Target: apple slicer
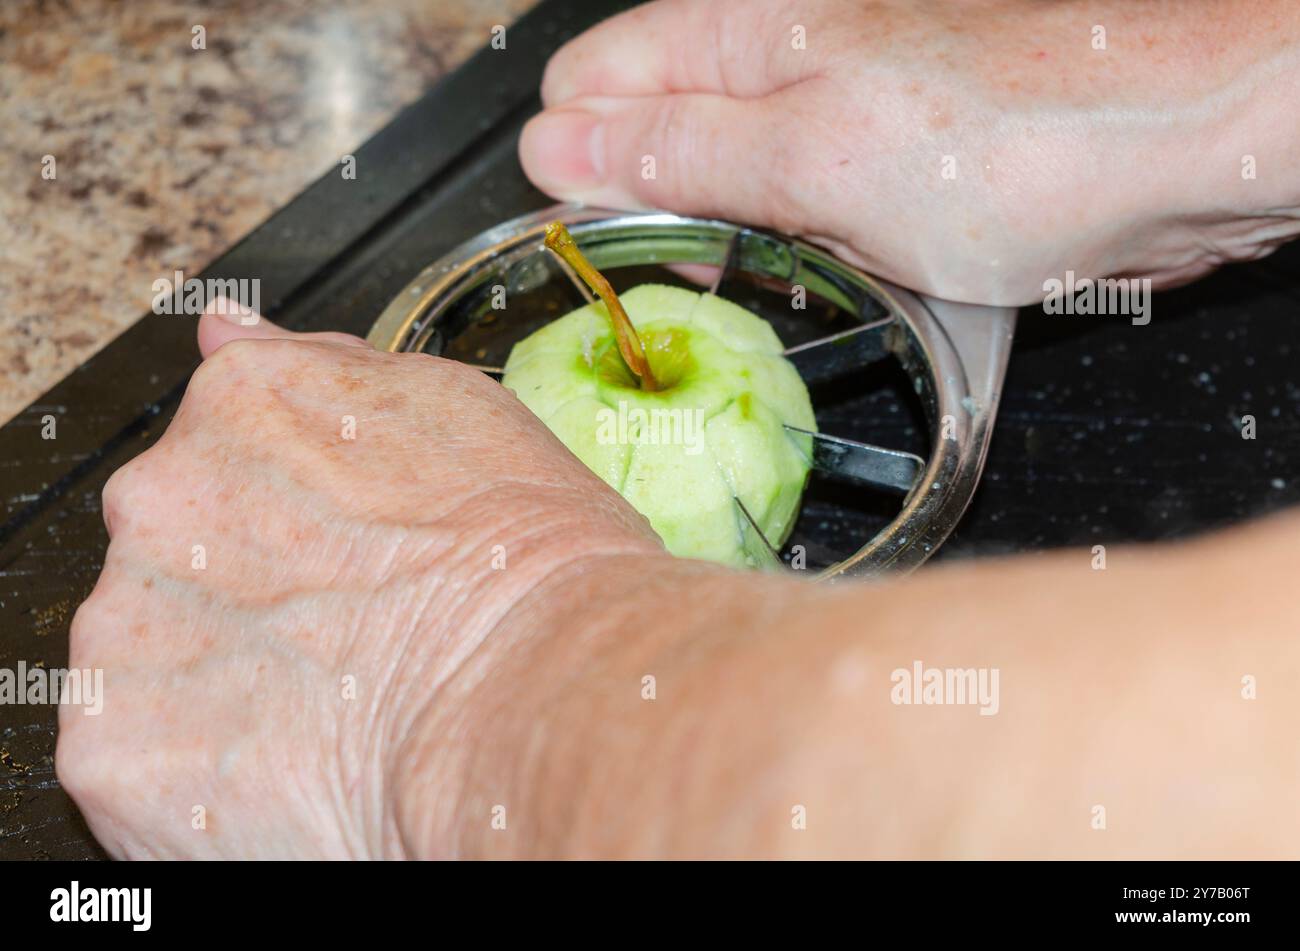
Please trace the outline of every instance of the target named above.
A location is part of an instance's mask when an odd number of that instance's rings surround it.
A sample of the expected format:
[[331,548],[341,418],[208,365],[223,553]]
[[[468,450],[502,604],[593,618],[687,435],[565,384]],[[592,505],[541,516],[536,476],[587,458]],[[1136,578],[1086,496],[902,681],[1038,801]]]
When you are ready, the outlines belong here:
[[[461,360],[497,377],[513,345],[543,325],[594,299],[587,286],[542,244],[546,222],[563,220],[583,252],[620,292],[647,280],[699,288],[683,275],[716,274],[712,290],[768,319],[787,346],[786,355],[807,383],[821,432],[812,436],[813,468],[802,512],[781,552],[773,550],[737,499],[737,525],[756,564],[816,569],[822,578],[912,569],[925,561],[950,534],[973,495],[986,455],[1014,328],[1015,310],[971,306],[922,297],[871,276],[798,239],[720,221],[656,213],[624,213],[565,205],[512,220],[479,235],[423,270],[383,311],[367,337],[376,348],[397,352],[424,352]],[[872,415],[861,411],[863,394],[893,385],[884,398],[894,416],[912,414],[917,425],[902,428],[914,446],[890,448],[874,444]]]

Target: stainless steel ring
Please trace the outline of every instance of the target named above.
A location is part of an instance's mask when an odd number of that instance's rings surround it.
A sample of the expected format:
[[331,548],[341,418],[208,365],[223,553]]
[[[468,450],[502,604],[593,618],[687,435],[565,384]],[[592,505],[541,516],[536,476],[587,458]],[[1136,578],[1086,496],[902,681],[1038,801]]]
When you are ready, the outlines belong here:
[[595,266],[604,268],[653,263],[692,263],[739,269],[792,285],[800,284],[867,321],[893,318],[882,339],[890,354],[903,363],[923,404],[930,428],[930,452],[922,476],[915,482],[896,518],[849,556],[822,571],[820,579],[911,569],[923,563],[950,534],[973,496],[986,456],[1014,328],[1015,310],[958,304],[923,297],[868,275],[801,240],[722,221],[656,213],[625,213],[565,204],[509,221],[468,241],[422,271],[382,312],[367,339],[383,350],[441,352],[444,319],[455,302],[493,286],[504,286],[508,295],[530,292],[555,277],[554,263],[541,244],[545,223],[562,219]]

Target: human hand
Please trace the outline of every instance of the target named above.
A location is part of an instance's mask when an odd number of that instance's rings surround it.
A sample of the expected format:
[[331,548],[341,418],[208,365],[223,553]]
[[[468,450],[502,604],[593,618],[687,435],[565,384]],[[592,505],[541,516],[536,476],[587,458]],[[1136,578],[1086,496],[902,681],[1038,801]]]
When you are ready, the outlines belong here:
[[1224,262],[1261,256],[1300,231],[1300,182],[1290,158],[1298,144],[1292,104],[1300,93],[1300,10],[1286,0],[1148,5],[1000,0],[791,3],[784,0],[660,0],[613,18],[562,47],[549,64],[541,92],[546,110],[526,126],[519,147],[524,170],[539,187],[557,197],[620,208],[659,207],[687,214],[713,215],[805,236],[874,273],[940,297],[977,303],[1021,306],[1044,298],[1044,282],[1064,275],[1150,277],[1157,287],[1191,280]]
[[[99,582],[72,622],[70,664],[105,670],[105,707],[99,717],[62,707],[56,771],[99,840],[116,857],[328,857],[398,855],[444,847],[437,829],[460,820],[459,805],[402,799],[408,771],[429,761],[430,743],[449,751],[432,782],[449,797],[458,786],[457,763],[472,754],[487,727],[464,720],[463,709],[525,694],[492,673],[521,638],[551,637],[550,612],[565,609],[565,595],[529,599],[552,586],[575,591],[574,578],[605,586],[604,566],[631,559],[647,566],[670,560],[643,519],[579,462],[508,392],[475,370],[430,356],[376,353],[358,339],[338,334],[293,335],[263,321],[246,327],[206,314],[198,330],[204,357],[170,426],[157,444],[117,472],[104,490],[104,512],[112,541]],[[408,833],[409,816],[421,824],[418,845]],[[527,623],[506,620],[526,610]]]
[[[1274,856],[1291,852],[1299,834],[1290,800],[1296,708],[1285,691],[1257,704],[1238,699],[1241,672],[1295,672],[1295,603],[1278,595],[1295,571],[1295,516],[1171,550],[1114,550],[1107,572],[1091,571],[1087,551],[999,562],[963,562],[907,579],[830,589],[668,557],[643,520],[562,448],[510,393],[468,368],[429,357],[379,354],[341,335],[293,336],[264,323],[239,328],[205,316],[199,334],[207,356],[163,439],[109,481],[104,508],[112,539],[101,581],[73,620],[70,667],[106,671],[102,715],[61,707],[56,771],[101,843],[116,857],[564,856]],[[918,659],[1003,670],[1007,700],[990,719],[959,705],[899,715],[889,673]],[[1061,803],[1090,803],[1101,788],[1115,813],[1137,818],[1105,838],[1061,811]],[[804,804],[818,820],[793,833],[790,804]],[[1227,761],[1249,763],[1251,782],[1223,781]],[[496,544],[504,545],[506,570],[493,570]]]

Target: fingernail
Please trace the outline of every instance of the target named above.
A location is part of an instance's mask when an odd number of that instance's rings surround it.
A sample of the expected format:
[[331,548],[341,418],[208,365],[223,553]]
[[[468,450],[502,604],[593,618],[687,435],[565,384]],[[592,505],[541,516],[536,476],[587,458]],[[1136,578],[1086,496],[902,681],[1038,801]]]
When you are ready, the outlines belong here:
[[540,185],[563,190],[588,189],[604,182],[604,133],[600,117],[584,110],[562,109],[544,112],[529,122],[522,136],[520,150],[526,172]]
[[260,317],[254,310],[241,302],[227,298],[223,295],[217,295],[207,306],[207,311],[220,317],[227,322],[242,326],[249,326],[256,325],[259,321]]

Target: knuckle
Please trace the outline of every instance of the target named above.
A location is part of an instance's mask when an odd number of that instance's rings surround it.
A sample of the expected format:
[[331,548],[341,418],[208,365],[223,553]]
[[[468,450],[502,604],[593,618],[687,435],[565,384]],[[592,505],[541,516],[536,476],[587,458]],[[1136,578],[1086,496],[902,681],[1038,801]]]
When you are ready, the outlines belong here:
[[484,382],[490,382],[488,377],[480,370],[454,359],[446,358],[435,358],[438,371],[448,379],[452,381],[469,385],[477,385]]
[[246,337],[232,340],[222,345],[214,354],[204,361],[204,365],[210,365],[215,367],[242,366],[253,365],[257,357],[277,341]]
[[256,351],[255,346],[259,341],[241,339],[225,343],[203,361],[192,375],[185,395],[188,400],[192,396],[204,394],[228,380],[243,369],[251,366]]
[[112,473],[106,481],[102,493],[105,503],[118,503],[129,490],[129,482],[134,478],[134,474],[137,470],[137,460],[131,460]]
[[[410,371],[414,378],[409,388],[414,391],[427,394],[443,412],[449,407],[472,407],[476,410],[505,405],[505,400],[514,401],[513,394],[480,370],[454,359],[435,356],[425,353],[405,353],[392,355],[399,365]],[[435,385],[429,386],[431,376]]]
[[114,751],[107,748],[98,729],[100,718],[84,716],[80,710],[61,707],[59,732],[55,752],[55,774],[62,788],[86,811],[98,811],[99,805],[107,800],[113,778],[112,763],[115,758]]
[[326,331],[312,334],[307,341],[319,344],[327,344],[333,346],[346,346],[369,351],[370,345],[366,340],[355,335],[336,331]]
[[427,353],[417,352],[396,354],[395,358],[422,373],[432,372],[438,375],[441,383],[470,386],[478,385],[481,381],[492,382],[483,372],[460,361],[452,358],[437,356]]
[[498,399],[501,393],[508,392],[498,383],[480,370],[454,360],[440,360],[439,371],[444,377],[449,388],[456,392],[463,393],[468,399],[480,401]]
[[101,666],[104,646],[111,642],[112,632],[125,623],[121,613],[112,609],[106,591],[111,585],[111,567],[106,567],[95,588],[75,612],[69,627],[69,665],[74,668],[90,668]]
[[111,537],[118,534],[129,527],[131,513],[137,509],[136,500],[144,489],[142,470],[142,454],[116,470],[105,483],[101,497],[101,506],[105,523]]
[[198,406],[202,417],[216,411],[219,415],[227,408],[237,403],[239,394],[259,388],[264,382],[275,378],[292,362],[289,356],[310,349],[292,341],[241,339],[226,343],[204,360],[192,374],[181,404],[183,409],[191,410]]
[[111,538],[145,523],[153,524],[157,519],[166,517],[167,500],[174,495],[167,489],[186,474],[183,469],[178,472],[174,464],[175,456],[167,442],[168,434],[164,433],[159,442],[119,467],[106,481],[101,493],[101,510]]
[[113,761],[116,751],[106,747],[104,730],[111,725],[104,716],[88,716],[83,708],[74,704],[60,705],[58,713],[59,726],[55,752],[55,772],[60,785],[83,806],[93,797],[102,797],[114,775]]

